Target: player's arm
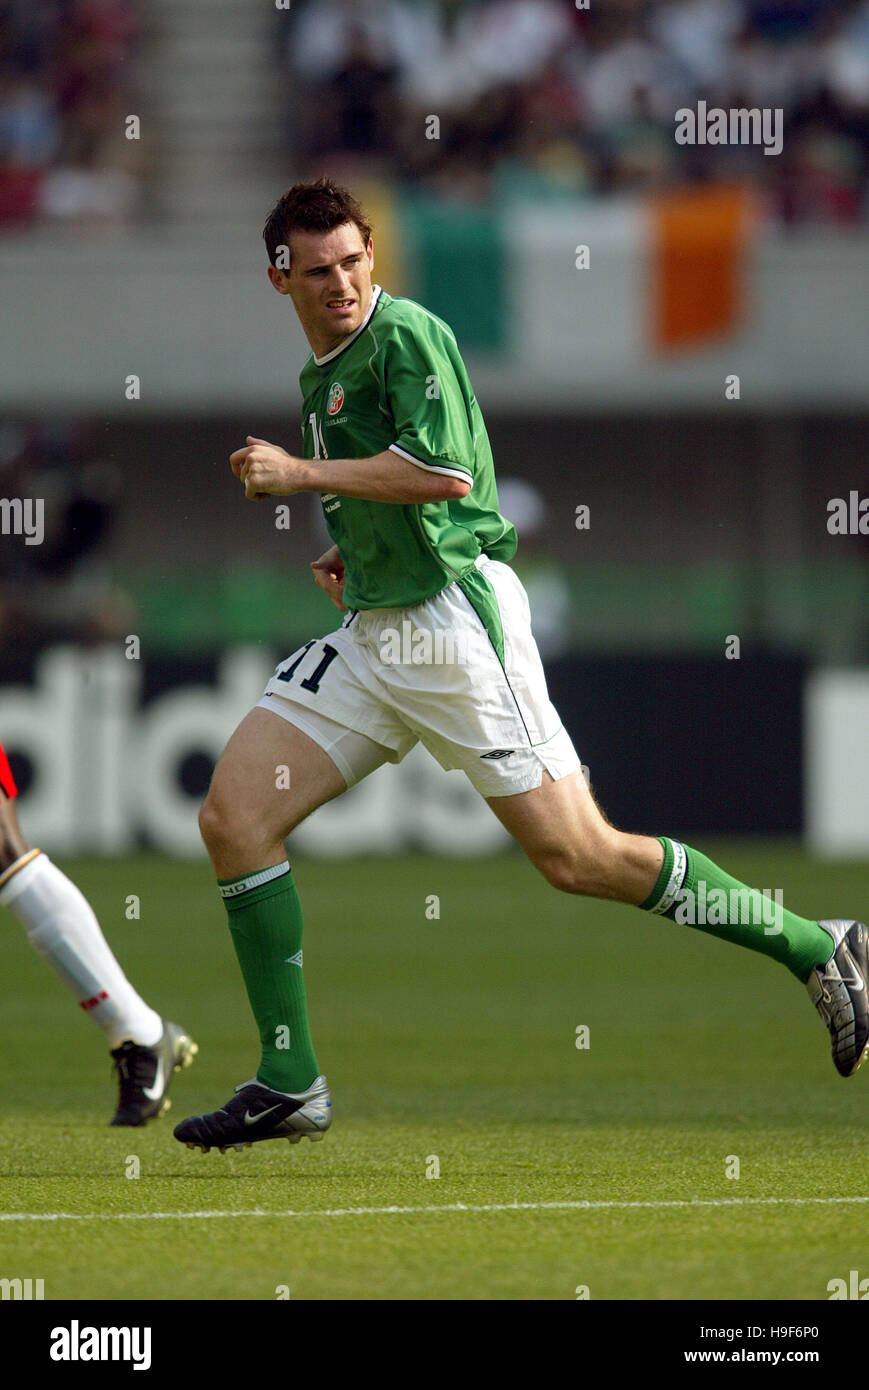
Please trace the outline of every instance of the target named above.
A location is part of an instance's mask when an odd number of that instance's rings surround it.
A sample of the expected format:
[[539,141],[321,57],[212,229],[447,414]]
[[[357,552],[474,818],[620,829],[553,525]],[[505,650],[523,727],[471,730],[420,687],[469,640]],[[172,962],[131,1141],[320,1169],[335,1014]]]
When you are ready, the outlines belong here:
[[309,460],[294,457],[274,444],[248,436],[247,446],[233,453],[230,462],[234,472],[245,485],[245,497],[258,501],[270,495],[288,495],[304,491],[337,495],[371,501],[410,504],[455,499],[466,496],[471,487],[470,478],[429,471],[390,449],[369,458]]

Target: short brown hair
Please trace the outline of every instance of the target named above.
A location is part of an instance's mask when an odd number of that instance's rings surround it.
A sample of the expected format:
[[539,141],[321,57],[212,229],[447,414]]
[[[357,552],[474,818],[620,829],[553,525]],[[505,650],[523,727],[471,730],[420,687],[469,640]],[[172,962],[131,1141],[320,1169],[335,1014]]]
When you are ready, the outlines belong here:
[[327,177],[321,177],[312,184],[294,184],[278,201],[270,213],[264,228],[263,235],[271,265],[275,265],[279,247],[285,246],[289,248],[292,231],[328,232],[349,222],[356,224],[366,248],[371,236],[371,227],[360,205],[350,192]]

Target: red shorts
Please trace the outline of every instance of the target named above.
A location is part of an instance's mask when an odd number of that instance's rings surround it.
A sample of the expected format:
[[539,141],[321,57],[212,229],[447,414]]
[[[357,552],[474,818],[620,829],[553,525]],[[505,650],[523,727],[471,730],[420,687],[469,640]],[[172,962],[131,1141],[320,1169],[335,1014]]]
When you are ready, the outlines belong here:
[[17,790],[5,752],[0,743],[0,787],[7,797],[12,798],[17,797]]

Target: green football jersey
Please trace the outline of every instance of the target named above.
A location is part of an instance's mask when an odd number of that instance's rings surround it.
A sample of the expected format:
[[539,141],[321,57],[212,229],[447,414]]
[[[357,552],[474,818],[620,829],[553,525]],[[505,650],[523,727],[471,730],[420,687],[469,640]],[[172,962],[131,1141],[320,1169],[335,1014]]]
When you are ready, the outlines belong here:
[[344,343],[320,359],[310,356],[299,378],[303,397],[303,455],[308,458],[366,458],[390,449],[427,471],[471,480],[472,488],[465,498],[413,504],[375,502],[328,494],[322,497],[327,528],[340,550],[345,567],[344,603],[353,610],[417,605],[458,579],[472,596],[478,588],[475,562],[480,554],[508,561],[516,551],[516,529],[500,515],[490,443],[456,340],[448,326],[415,302],[390,296],[376,285],[364,323]]

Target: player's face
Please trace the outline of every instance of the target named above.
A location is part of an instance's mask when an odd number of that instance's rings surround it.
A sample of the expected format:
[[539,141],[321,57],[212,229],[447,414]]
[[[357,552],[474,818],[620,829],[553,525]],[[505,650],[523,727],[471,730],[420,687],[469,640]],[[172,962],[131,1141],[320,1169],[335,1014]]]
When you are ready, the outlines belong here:
[[290,295],[314,354],[320,358],[331,351],[360,326],[369,308],[372,294],[373,243],[364,244],[356,223],[347,223],[327,233],[293,232],[290,244],[290,270],[285,272],[269,266],[269,279],[279,292]]

